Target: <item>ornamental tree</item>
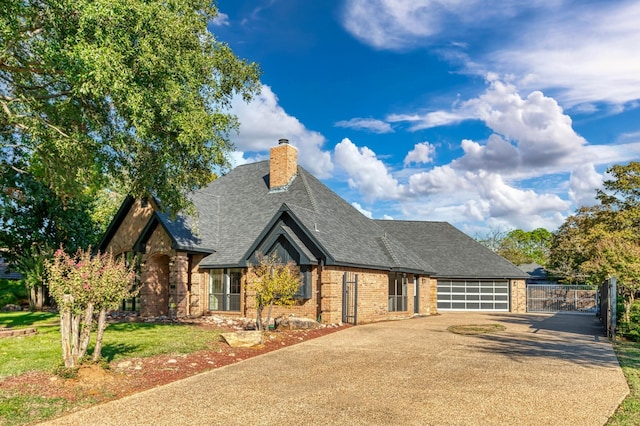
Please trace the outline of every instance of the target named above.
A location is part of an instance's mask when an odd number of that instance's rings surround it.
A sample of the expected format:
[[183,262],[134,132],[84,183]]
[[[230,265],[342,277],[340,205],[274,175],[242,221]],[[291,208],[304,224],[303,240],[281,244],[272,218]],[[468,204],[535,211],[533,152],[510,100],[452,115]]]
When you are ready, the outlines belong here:
[[[260,253],[257,256],[258,263],[255,265],[249,265],[248,272],[248,280],[249,288],[255,292],[256,316],[256,328],[261,331],[268,327],[270,322],[273,305],[286,306],[292,306],[295,302],[294,296],[299,289],[301,276],[299,268],[291,261],[285,264],[280,259],[275,252],[267,256]],[[266,322],[263,324],[262,317],[265,307],[268,307]]]
[[79,250],[72,257],[59,248],[55,253],[52,259],[46,262],[46,270],[49,283],[50,294],[56,302],[60,311],[62,352],[65,367],[76,367],[86,355],[92,332],[97,318],[97,335],[93,353],[93,360],[97,362],[101,358],[102,338],[107,325],[106,316],[108,311],[117,308],[123,299],[134,296],[133,285],[135,276],[132,265],[128,267],[124,258],[116,259],[111,253],[92,255],[90,250]]
[[258,65],[238,58],[226,44],[217,40],[207,27],[219,13],[211,0],[4,0],[0,9],[0,155],[1,169],[30,175],[42,182],[64,200],[84,192],[89,187],[101,187],[108,181],[117,181],[134,197],[156,196],[167,209],[175,213],[190,205],[185,194],[212,181],[214,167],[227,165],[227,155],[232,147],[229,135],[238,128],[238,121],[229,111],[231,100],[236,93],[248,100],[260,89]]

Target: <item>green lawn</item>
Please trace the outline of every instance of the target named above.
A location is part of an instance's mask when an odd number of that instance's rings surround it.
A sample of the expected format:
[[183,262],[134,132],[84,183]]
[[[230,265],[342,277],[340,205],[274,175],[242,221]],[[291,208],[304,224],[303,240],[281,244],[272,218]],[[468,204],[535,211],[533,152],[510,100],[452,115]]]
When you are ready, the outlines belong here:
[[[144,357],[160,354],[185,354],[208,348],[214,348],[218,345],[220,332],[193,325],[138,323],[120,323],[109,325],[105,331],[102,354],[107,361],[136,357]],[[0,313],[0,327],[10,327],[14,329],[33,327],[39,332],[35,335],[0,339],[0,381],[5,377],[24,374],[30,371],[53,371],[62,364],[59,324],[59,316],[51,312],[21,312]],[[26,394],[4,392],[0,390],[0,425],[20,425],[45,420],[59,415],[69,408],[66,400],[62,398],[48,398]],[[89,349],[90,354],[93,348],[93,341]]]
[[630,393],[625,399],[607,423],[608,426],[627,426],[640,425],[640,343],[635,342],[619,342],[613,345],[619,361],[630,388]]
[[[214,347],[219,340],[219,333],[197,326],[177,324],[131,323],[110,324],[104,334],[102,355],[108,361],[134,357],[144,357],[159,354],[184,354]],[[35,336],[17,337],[0,339],[0,378],[22,374],[29,371],[52,371],[62,363],[58,314],[39,312],[12,312],[10,313],[0,313],[0,326],[8,326],[14,328],[36,327],[38,332]],[[90,345],[89,354],[94,346]]]

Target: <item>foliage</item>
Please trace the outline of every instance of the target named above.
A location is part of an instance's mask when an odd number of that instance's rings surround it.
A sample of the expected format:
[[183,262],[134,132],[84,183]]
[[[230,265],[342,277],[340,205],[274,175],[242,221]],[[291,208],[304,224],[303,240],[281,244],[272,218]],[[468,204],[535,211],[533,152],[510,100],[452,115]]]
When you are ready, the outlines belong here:
[[[19,172],[4,165],[0,174],[0,247],[6,248],[4,255],[12,268],[19,271],[25,277],[25,284],[29,290],[31,309],[41,309],[44,303],[44,263],[52,254],[55,247],[63,244],[67,250],[74,251],[81,247],[85,247],[97,241],[100,232],[94,225],[89,212],[93,206],[89,197],[79,193],[74,199],[63,200],[49,188],[29,174]],[[10,160],[1,158],[0,164]]]
[[506,238],[507,232],[499,228],[490,228],[486,233],[480,234],[475,234],[474,239],[495,253],[497,253],[499,248],[502,241]]
[[[630,304],[628,317],[630,318],[626,322],[623,315],[620,315],[623,311],[619,309],[618,311],[619,317],[619,331],[625,338],[636,342],[640,342],[640,300],[636,300]],[[624,310],[624,305],[620,307]]]
[[75,367],[85,355],[89,344],[91,330],[94,324],[94,312],[98,312],[98,322],[96,344],[93,355],[94,362],[100,359],[103,333],[107,325],[106,320],[107,311],[117,308],[121,300],[134,296],[133,291],[134,269],[133,265],[128,266],[123,258],[116,260],[110,252],[93,256],[89,250],[79,250],[74,256],[70,256],[59,248],[51,261],[46,263],[51,296],[55,299],[61,313],[61,326],[63,357],[66,367]]
[[255,293],[255,299],[257,315],[256,320],[256,325],[259,330],[263,330],[262,314],[265,307],[269,306],[266,322],[267,328],[270,321],[271,312],[273,305],[286,306],[291,306],[295,303],[294,296],[299,288],[301,275],[298,267],[291,261],[285,264],[282,263],[276,252],[268,256],[259,253],[257,256],[258,264],[254,265],[249,265],[248,272],[248,278],[249,286]]
[[28,300],[28,294],[26,290],[25,286],[22,280],[16,280],[0,279],[0,307],[10,304],[21,305],[24,301]]
[[546,266],[548,260],[549,248],[551,243],[552,233],[543,228],[538,228],[528,232],[518,229],[510,231],[500,242],[497,253],[513,263],[519,265],[529,263],[536,263],[542,266]]
[[640,162],[632,162],[627,165],[616,165],[607,170],[610,178],[603,183],[603,189],[597,192],[597,198],[601,204],[591,207],[582,207],[562,225],[554,235],[551,250],[551,267],[555,273],[561,275],[569,282],[584,281],[600,284],[610,276],[616,276],[618,288],[624,302],[623,322],[629,323],[634,300],[640,295]]
[[211,182],[213,166],[225,166],[231,145],[229,135],[238,125],[236,118],[228,112],[232,96],[238,92],[247,101],[259,90],[258,66],[236,57],[228,46],[215,38],[206,28],[219,12],[208,0],[5,0],[0,11],[0,146],[8,168],[32,176],[63,198],[71,198],[89,188],[101,188],[106,177],[121,183],[134,197],[156,195],[173,213],[187,206],[187,192]]
[[483,235],[478,235],[474,238],[483,245],[516,265],[520,265],[530,263],[537,263],[542,266],[546,266],[548,259],[551,240],[553,234],[544,228],[538,228],[531,231],[525,231],[517,229],[506,232],[499,229],[492,229]]

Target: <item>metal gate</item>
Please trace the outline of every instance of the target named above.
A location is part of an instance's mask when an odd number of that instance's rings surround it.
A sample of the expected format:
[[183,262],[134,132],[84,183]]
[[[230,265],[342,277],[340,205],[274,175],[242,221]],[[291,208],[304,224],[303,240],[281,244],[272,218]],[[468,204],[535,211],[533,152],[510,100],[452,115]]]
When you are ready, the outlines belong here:
[[532,284],[527,286],[527,312],[561,312],[584,313],[596,313],[597,301],[597,287],[586,285],[558,285]]
[[343,292],[342,315],[342,322],[357,325],[357,305],[358,283],[358,275],[352,272],[345,272],[343,276]]

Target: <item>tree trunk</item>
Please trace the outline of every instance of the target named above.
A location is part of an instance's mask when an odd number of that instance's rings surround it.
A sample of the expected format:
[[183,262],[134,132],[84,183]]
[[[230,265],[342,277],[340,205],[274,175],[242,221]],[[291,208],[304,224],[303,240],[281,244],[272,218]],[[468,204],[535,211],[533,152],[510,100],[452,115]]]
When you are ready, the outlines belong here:
[[269,331],[269,327],[271,318],[272,309],[273,305],[273,301],[272,301],[269,306],[268,312],[267,314],[266,327],[265,325],[267,331],[268,329]]
[[35,307],[36,311],[42,311],[44,304],[44,289],[42,285],[38,285],[39,286],[36,286],[37,290],[36,299],[36,303]]
[[93,323],[93,314],[94,310],[93,303],[89,302],[86,309],[84,314],[84,318],[81,324],[81,328],[79,336],[79,340],[78,359],[82,359],[86,354],[87,349],[90,341],[90,334],[92,329]]
[[29,303],[30,311],[35,311],[37,302],[36,297],[36,290],[34,286],[29,286]]
[[81,319],[80,315],[76,314],[71,314],[71,356],[73,360],[73,366],[77,366],[79,361],[79,343],[80,325]]
[[263,331],[262,316],[263,306],[261,306],[258,302],[256,305],[256,329],[259,331]]
[[67,302],[72,303],[73,297],[69,295],[65,295],[64,298],[65,301],[64,306],[60,313],[60,325],[62,349],[62,354],[65,366],[68,368],[74,366],[71,350],[70,342],[71,324],[71,310]]
[[93,361],[96,362],[100,360],[101,356],[102,342],[104,331],[108,324],[106,320],[106,314],[107,312],[105,308],[102,308],[99,313],[98,320],[97,334],[95,348],[93,354]]

